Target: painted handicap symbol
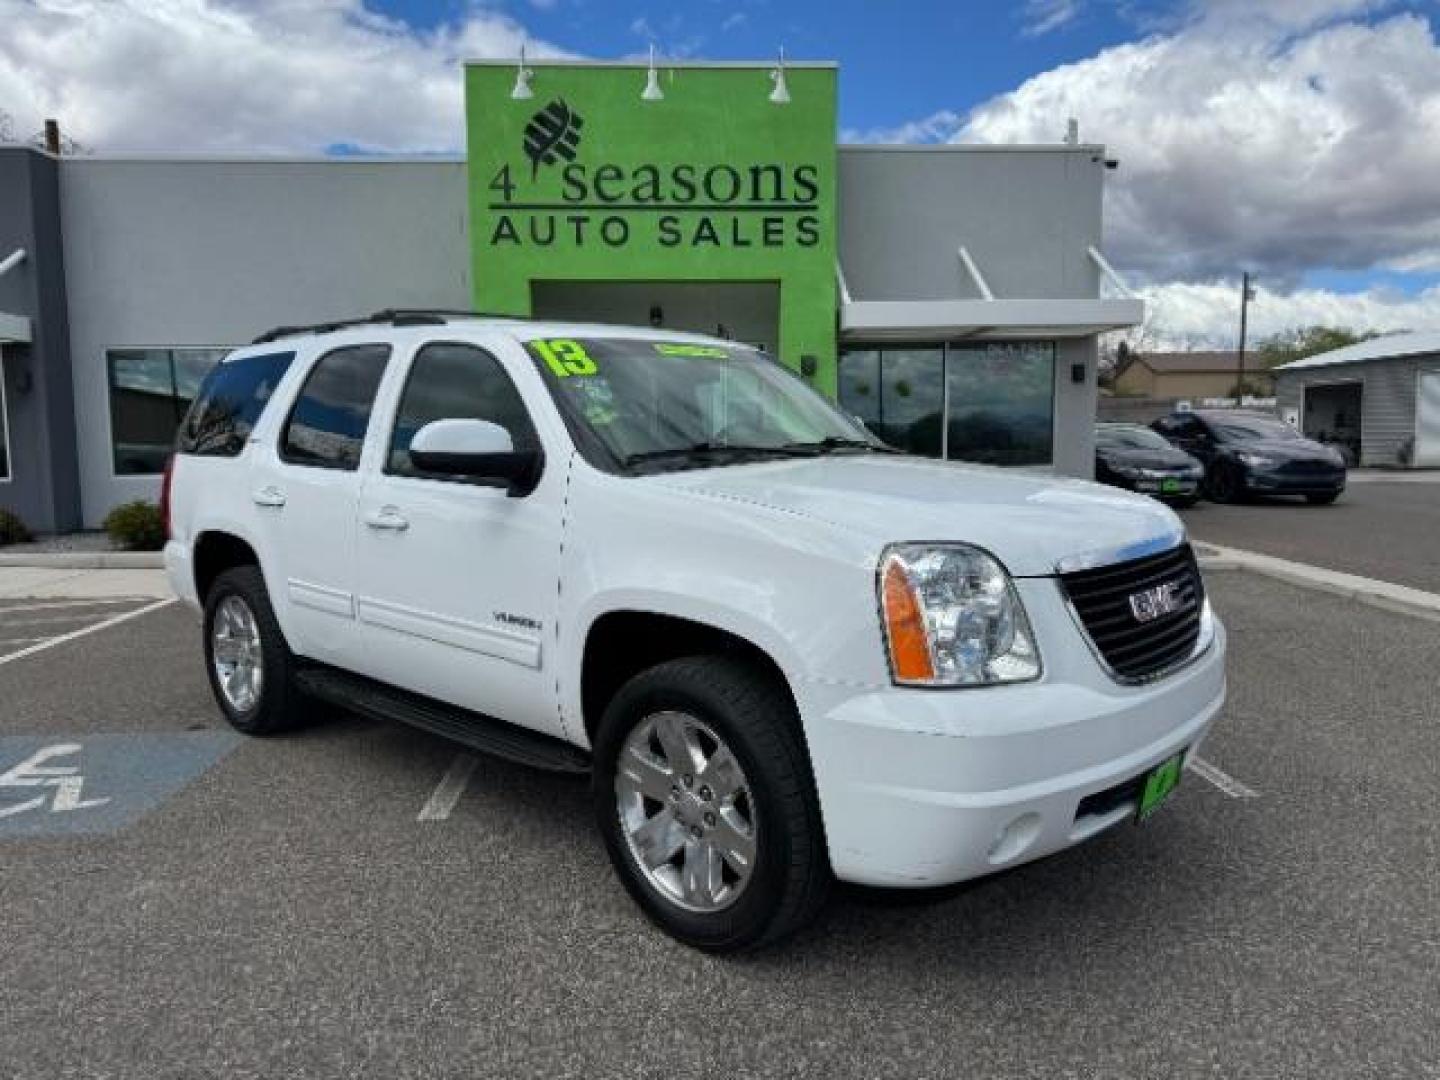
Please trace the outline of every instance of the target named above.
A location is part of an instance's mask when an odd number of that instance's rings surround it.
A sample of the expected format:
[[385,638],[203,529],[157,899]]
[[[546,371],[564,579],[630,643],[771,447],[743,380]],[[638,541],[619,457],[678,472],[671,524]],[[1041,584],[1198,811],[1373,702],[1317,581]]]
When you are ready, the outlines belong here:
[[79,743],[59,743],[42,749],[0,775],[0,788],[49,788],[53,789],[8,806],[0,804],[0,818],[12,817],[33,810],[44,810],[48,798],[50,813],[67,813],[102,806],[110,802],[110,797],[82,798],[85,781],[78,765],[49,765],[43,764],[57,758],[69,757],[81,752],[83,748]]
[[27,735],[0,735],[0,839],[113,833],[137,823],[211,768],[241,741],[239,736],[226,730],[205,731]]

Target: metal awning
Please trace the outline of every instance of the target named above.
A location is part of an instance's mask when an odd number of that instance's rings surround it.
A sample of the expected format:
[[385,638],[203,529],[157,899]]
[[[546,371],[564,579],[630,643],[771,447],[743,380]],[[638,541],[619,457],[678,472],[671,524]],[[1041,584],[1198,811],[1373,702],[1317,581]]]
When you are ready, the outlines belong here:
[[30,343],[31,339],[31,323],[29,318],[0,312],[0,346],[14,344]]
[[962,337],[1011,338],[1088,336],[1141,323],[1144,305],[1140,299],[1116,299],[937,300],[901,301],[854,301],[842,304],[840,330],[842,339],[893,340],[939,337]]
[[857,300],[851,295],[842,270],[837,264],[837,281],[841,298],[840,337],[852,340],[921,340],[964,337],[981,337],[991,339],[1083,337],[1136,325],[1143,320],[1144,306],[1098,250],[1091,246],[1086,253],[1121,297],[997,299],[969,251],[962,245],[957,252],[960,265],[975,287],[979,299]]

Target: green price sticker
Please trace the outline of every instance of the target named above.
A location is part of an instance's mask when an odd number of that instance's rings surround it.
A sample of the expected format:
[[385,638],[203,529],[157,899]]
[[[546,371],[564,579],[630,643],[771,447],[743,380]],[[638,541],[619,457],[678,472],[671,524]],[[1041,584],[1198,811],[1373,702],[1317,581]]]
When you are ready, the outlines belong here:
[[530,342],[535,352],[557,377],[583,376],[596,374],[599,368],[580,343],[572,339],[543,339]]
[[656,343],[654,347],[657,353],[665,356],[715,358],[724,359],[728,358],[729,354],[724,348],[712,346],[678,343]]

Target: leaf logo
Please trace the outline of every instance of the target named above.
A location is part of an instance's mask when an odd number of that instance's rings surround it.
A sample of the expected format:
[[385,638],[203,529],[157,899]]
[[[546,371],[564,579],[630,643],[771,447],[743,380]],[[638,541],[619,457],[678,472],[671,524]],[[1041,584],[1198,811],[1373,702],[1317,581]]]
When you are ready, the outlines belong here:
[[532,180],[536,178],[540,166],[553,164],[562,157],[567,162],[575,160],[583,121],[561,98],[549,103],[532,117],[525,127],[523,150],[532,165]]

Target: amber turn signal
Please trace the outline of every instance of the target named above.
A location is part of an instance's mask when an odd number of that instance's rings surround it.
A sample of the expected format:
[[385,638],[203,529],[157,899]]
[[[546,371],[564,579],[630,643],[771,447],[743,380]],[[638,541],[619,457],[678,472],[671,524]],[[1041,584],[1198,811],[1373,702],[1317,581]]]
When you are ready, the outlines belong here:
[[935,675],[926,629],[918,599],[900,560],[893,558],[886,560],[882,580],[882,594],[887,640],[893,674],[897,681],[922,683],[932,681]]

